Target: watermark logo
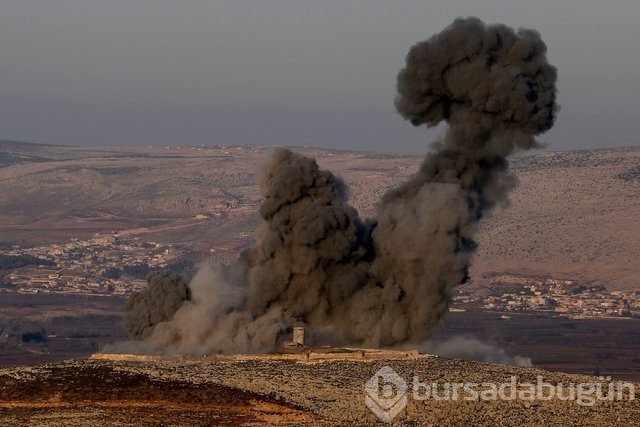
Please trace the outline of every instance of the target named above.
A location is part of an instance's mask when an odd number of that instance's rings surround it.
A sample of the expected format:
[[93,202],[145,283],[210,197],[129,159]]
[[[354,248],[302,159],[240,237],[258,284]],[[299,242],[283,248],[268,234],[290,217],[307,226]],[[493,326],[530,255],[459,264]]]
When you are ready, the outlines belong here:
[[408,383],[389,366],[385,366],[365,383],[365,404],[383,422],[390,422],[407,406],[409,394],[414,401],[422,401],[426,403],[431,400],[476,401],[514,400],[527,401],[544,401],[549,400],[572,401],[581,406],[593,406],[598,401],[610,401],[635,400],[635,384],[626,382],[612,382],[610,377],[598,377],[598,381],[582,383],[558,383],[554,384],[546,382],[542,376],[538,375],[535,382],[521,382],[512,374],[508,383],[486,382],[482,383],[466,382],[455,383],[445,382],[422,382],[417,376],[413,376],[410,393]]
[[407,397],[408,385],[390,366],[384,366],[371,377],[365,385],[366,396],[365,397],[365,403],[374,414],[383,422],[391,422],[395,417],[407,404]]

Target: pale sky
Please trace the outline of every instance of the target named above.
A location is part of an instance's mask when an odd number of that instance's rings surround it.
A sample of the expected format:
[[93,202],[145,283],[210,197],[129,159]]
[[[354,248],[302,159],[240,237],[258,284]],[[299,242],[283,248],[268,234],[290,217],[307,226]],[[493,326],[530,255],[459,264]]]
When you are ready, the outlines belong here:
[[561,108],[555,128],[540,137],[554,150],[640,145],[636,130],[640,120],[640,23],[640,1],[636,0],[467,0],[420,1],[286,0],[172,0],[0,0],[0,139],[87,146],[270,144],[394,152],[422,152],[437,132],[413,127],[394,112],[395,79],[410,46],[442,30],[458,16],[476,16],[486,22],[538,29],[547,45],[549,61],[559,69],[558,98]]

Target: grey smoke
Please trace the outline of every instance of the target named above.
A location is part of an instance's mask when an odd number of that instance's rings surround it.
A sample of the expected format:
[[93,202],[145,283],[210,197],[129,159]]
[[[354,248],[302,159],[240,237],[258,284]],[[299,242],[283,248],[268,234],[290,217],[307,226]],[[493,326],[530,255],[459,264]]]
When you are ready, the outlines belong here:
[[510,356],[502,349],[497,347],[480,341],[474,338],[470,338],[458,336],[444,341],[438,342],[427,341],[419,347],[422,352],[434,354],[449,358],[459,359],[518,366],[532,366],[532,362],[530,358],[519,356]]
[[486,25],[476,18],[459,19],[438,34],[412,47],[398,76],[396,106],[399,114],[415,125],[433,126],[445,120],[450,127],[426,158],[418,171],[405,183],[387,192],[379,203],[377,219],[364,221],[347,202],[343,181],[319,167],[315,161],[282,148],[276,151],[267,167],[260,185],[264,200],[259,212],[265,224],[256,232],[256,245],[242,254],[237,264],[215,271],[203,271],[190,285],[193,299],[183,303],[170,320],[158,323],[147,338],[134,348],[139,351],[168,353],[255,352],[272,350],[285,331],[298,321],[307,325],[317,343],[352,344],[377,347],[422,342],[447,312],[451,290],[465,281],[475,245],[473,238],[479,219],[505,196],[513,181],[508,175],[506,157],[515,150],[536,147],[535,136],[554,125],[556,69],[547,63],[545,46],[535,30],[513,30],[503,25]]
[[147,288],[131,296],[125,307],[126,313],[125,324],[131,336],[138,340],[147,338],[157,324],[171,319],[177,310],[182,306],[183,302],[189,300],[191,292],[188,285],[188,281],[182,276],[170,271],[152,272],[147,279]]

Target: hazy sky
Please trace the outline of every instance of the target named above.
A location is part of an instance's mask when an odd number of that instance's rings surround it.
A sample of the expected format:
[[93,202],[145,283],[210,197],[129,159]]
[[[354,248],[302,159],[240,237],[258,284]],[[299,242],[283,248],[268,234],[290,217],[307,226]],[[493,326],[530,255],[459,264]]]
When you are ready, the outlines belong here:
[[640,1],[636,0],[474,0],[412,1],[288,0],[223,1],[209,0],[0,0],[0,138],[43,143],[97,146],[116,145],[273,144],[385,151],[421,152],[435,134],[403,121],[393,108],[396,75],[410,46],[445,28],[455,17],[475,15],[486,22],[538,29],[547,44],[549,61],[559,69],[558,100],[562,107],[555,128],[540,138],[556,150],[639,145],[636,128],[640,121],[640,23]]

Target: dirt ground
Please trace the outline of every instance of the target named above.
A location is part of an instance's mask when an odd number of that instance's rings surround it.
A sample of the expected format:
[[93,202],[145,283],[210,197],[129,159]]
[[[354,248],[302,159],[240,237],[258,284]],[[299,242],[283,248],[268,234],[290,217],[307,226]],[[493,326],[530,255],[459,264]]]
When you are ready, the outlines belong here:
[[326,355],[316,358],[299,355],[273,356],[252,356],[192,358],[130,358],[71,361],[55,364],[0,369],[0,425],[81,425],[85,426],[122,425],[221,425],[225,426],[282,425],[383,425],[365,404],[365,383],[384,366],[389,366],[409,383],[408,403],[393,420],[392,425],[510,426],[569,425],[640,425],[640,404],[627,393],[625,399],[598,401],[592,406],[580,406],[573,400],[550,399],[531,402],[518,400],[475,401],[414,400],[411,387],[414,376],[425,382],[507,382],[512,375],[520,382],[534,382],[539,374],[549,383],[603,382],[593,377],[557,373],[536,369],[454,360],[431,356],[356,358],[345,356]]
[[273,397],[219,384],[194,384],[188,381],[169,381],[161,379],[153,379],[143,373],[116,370],[108,364],[97,364],[91,363],[84,366],[69,366],[59,365],[34,369],[26,372],[37,372],[29,379],[3,377],[0,381],[0,424],[37,425],[214,425],[228,426],[245,425],[256,423],[271,424],[307,422],[318,418],[304,409]]

